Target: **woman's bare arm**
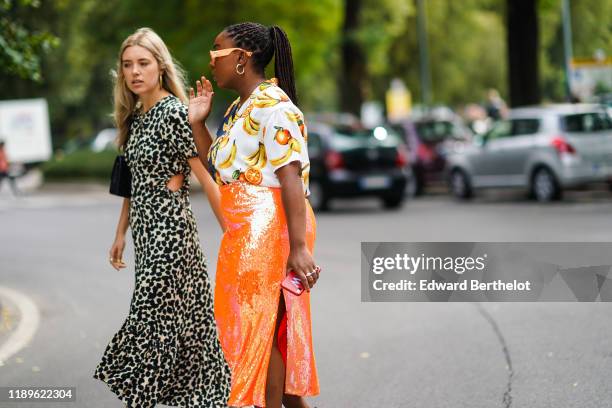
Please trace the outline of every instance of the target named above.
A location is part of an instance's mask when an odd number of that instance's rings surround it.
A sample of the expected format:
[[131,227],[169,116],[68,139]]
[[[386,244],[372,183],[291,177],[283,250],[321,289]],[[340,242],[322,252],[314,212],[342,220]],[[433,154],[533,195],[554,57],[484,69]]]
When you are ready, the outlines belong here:
[[119,270],[126,267],[126,265],[122,258],[125,245],[125,238],[129,225],[129,216],[130,198],[124,198],[118,223],[117,225],[115,238],[112,246],[109,252],[110,257],[109,261],[115,270]]
[[189,158],[189,164],[193,172],[203,188],[204,192],[217,219],[222,230],[225,231],[225,224],[223,220],[221,209],[221,198],[219,188],[201,162],[201,158]]
[[208,162],[207,155],[210,148],[212,142],[212,138],[207,126],[202,122],[191,124],[192,127],[193,135],[196,146],[198,152],[198,156],[204,170],[208,172],[207,164]]
[[117,226],[116,235],[125,238],[129,225],[129,216],[130,198],[124,198],[120,215],[119,221]]
[[[279,168],[276,172],[281,185],[281,194],[287,221],[290,244],[290,251],[287,263],[287,271],[293,270],[300,279],[305,289],[308,290],[315,284],[318,278],[318,273],[314,273],[316,266],[312,256],[306,246],[306,206],[302,183],[302,181],[299,175],[300,163],[297,161]],[[311,277],[311,281],[306,277],[309,273]]]

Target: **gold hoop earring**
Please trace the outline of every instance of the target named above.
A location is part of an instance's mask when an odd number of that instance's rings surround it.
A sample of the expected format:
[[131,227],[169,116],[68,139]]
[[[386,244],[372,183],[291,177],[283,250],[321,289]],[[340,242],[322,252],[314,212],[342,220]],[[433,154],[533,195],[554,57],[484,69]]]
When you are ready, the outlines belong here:
[[159,79],[159,83],[160,89],[163,89],[163,85],[162,74],[160,74]]
[[[243,64],[237,64],[235,69],[237,74],[243,76],[245,72],[245,68]],[[242,70],[239,69],[241,68]]]

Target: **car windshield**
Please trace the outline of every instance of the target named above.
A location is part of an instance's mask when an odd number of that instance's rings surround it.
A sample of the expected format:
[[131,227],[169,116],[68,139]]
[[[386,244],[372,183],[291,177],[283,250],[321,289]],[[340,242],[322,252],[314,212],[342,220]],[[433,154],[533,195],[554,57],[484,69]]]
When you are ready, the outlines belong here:
[[401,140],[398,134],[394,131],[388,128],[383,127],[379,127],[374,129],[363,129],[341,128],[337,128],[335,133],[331,140],[332,147],[336,150],[348,150],[365,147],[395,147],[399,144]]
[[421,140],[427,142],[437,142],[442,141],[451,137],[460,138],[456,126],[452,122],[446,121],[433,121],[431,122],[421,122],[415,124],[416,130]]
[[568,132],[585,133],[612,129],[612,120],[609,115],[604,112],[590,112],[588,113],[574,114],[561,117],[561,124],[563,129]]

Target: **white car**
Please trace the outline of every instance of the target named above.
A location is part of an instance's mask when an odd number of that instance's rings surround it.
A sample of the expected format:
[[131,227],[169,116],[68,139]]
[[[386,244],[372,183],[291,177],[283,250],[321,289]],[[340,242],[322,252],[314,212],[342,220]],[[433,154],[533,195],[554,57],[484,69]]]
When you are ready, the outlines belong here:
[[107,128],[102,130],[96,135],[91,144],[91,149],[95,152],[100,152],[104,150],[112,148],[115,146],[115,142],[117,135],[117,129],[113,128]]

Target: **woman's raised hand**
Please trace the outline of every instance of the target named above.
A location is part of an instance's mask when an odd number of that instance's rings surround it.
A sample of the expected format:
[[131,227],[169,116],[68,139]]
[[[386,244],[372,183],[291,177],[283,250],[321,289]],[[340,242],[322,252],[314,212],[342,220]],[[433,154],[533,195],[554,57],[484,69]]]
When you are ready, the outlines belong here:
[[204,123],[210,114],[212,104],[212,98],[214,94],[212,84],[203,75],[196,83],[196,90],[190,88],[189,96],[188,117],[190,124]]

